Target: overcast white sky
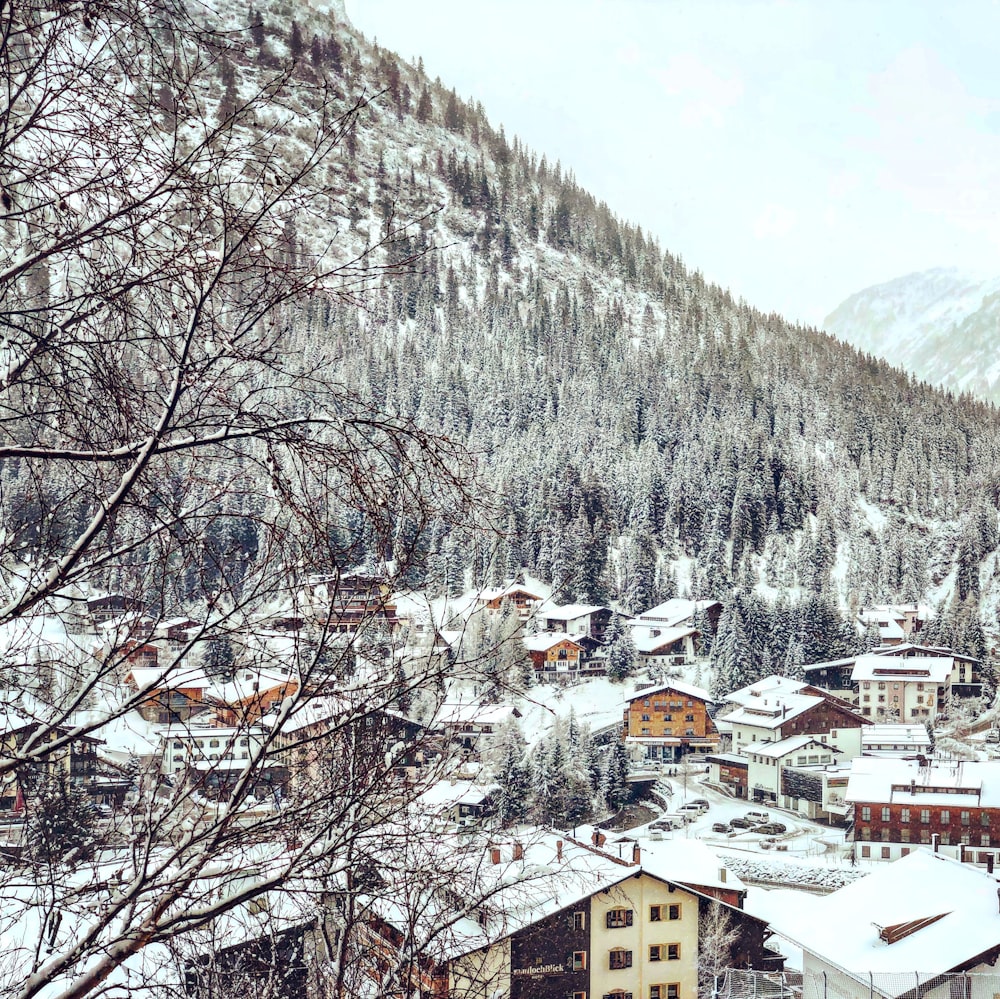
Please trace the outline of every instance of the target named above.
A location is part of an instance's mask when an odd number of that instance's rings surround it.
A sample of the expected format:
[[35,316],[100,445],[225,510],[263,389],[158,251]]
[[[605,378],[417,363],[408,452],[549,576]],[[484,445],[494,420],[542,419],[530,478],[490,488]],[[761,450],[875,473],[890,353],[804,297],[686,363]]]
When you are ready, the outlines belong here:
[[477,0],[346,0],[354,26],[407,59],[422,56],[428,73],[482,104],[492,122],[575,173],[578,181],[620,215],[656,235],[665,248],[761,309],[816,324],[853,291],[917,270],[943,265],[1000,275],[1000,4],[993,0]]

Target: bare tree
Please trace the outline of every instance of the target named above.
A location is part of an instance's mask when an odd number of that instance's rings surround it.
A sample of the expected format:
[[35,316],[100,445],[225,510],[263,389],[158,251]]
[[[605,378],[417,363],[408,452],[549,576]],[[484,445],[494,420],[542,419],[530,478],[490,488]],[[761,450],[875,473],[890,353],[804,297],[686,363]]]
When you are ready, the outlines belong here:
[[698,962],[699,996],[709,997],[716,995],[720,979],[728,968],[732,966],[732,950],[739,938],[739,931],[728,909],[716,900],[703,906],[699,914],[698,945]]
[[[128,795],[98,821],[99,842],[88,859],[51,841],[44,874],[26,862],[0,871],[0,996],[137,995],[178,982],[172,948],[213,948],[219,921],[294,883],[317,900],[351,868],[358,842],[414,796],[413,759],[434,774],[424,732],[379,728],[400,700],[392,645],[368,640],[391,618],[391,584],[425,523],[465,516],[470,502],[463,457],[448,441],[366,408],[339,384],[316,317],[402,265],[390,252],[397,230],[387,226],[374,244],[335,232],[349,213],[340,184],[341,149],[365,109],[316,70],[261,59],[247,25],[208,26],[175,0],[46,3],[15,0],[0,15],[0,249],[0,674],[0,786],[25,797],[27,771],[84,782],[79,748],[87,739],[104,740],[153,702],[174,720],[162,744],[198,747],[198,704],[182,704],[185,679],[200,661],[232,684],[274,668],[289,678],[272,702],[242,697],[218,750],[121,776]],[[180,615],[189,625],[159,651],[157,687],[122,684],[143,648]],[[114,621],[87,621],[88,597],[119,594]],[[430,658],[403,671],[404,683],[425,689],[439,668]],[[292,776],[318,744],[327,769],[312,783]],[[347,570],[364,561],[370,566],[364,593]],[[319,697],[336,697],[322,718],[306,717]]]

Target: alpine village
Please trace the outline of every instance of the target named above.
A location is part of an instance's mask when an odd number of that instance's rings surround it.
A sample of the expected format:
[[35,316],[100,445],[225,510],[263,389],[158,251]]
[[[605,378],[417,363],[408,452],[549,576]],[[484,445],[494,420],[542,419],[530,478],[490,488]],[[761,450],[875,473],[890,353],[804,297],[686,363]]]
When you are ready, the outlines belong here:
[[6,999],[743,999],[967,998],[1000,994],[1000,717],[997,700],[1000,582],[1000,418],[992,404],[928,384],[828,335],[737,300],[577,184],[572,169],[493,126],[481,105],[357,32],[339,0],[14,2],[0,7],[0,510],[0,996]]

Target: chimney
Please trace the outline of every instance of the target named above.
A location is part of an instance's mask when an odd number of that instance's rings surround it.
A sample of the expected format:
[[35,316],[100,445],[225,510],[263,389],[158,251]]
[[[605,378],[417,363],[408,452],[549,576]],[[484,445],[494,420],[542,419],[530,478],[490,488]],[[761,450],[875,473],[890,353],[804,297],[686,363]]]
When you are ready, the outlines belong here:
[[1000,910],[1000,887],[999,885],[997,889],[998,903],[998,910]]
[[939,850],[939,835],[936,833],[932,834],[932,838],[933,852],[938,854]]
[[638,866],[641,862],[641,849],[638,844],[634,844],[632,852],[632,864]]
[[910,791],[911,795],[915,795],[916,787],[916,783],[915,779],[911,779],[910,786]]
[[515,842],[513,848],[513,860],[518,861],[523,860],[524,852],[523,845],[519,842]]
[[987,855],[987,873],[992,875],[994,868],[994,855],[991,853]]
[[556,841],[557,861],[561,862],[563,858],[562,856],[563,844],[563,840],[560,839]]
[[499,847],[491,847],[491,862],[495,865],[499,865],[501,860],[501,852]]
[[600,834],[599,830],[595,827],[592,833],[592,844],[595,846],[600,846]]

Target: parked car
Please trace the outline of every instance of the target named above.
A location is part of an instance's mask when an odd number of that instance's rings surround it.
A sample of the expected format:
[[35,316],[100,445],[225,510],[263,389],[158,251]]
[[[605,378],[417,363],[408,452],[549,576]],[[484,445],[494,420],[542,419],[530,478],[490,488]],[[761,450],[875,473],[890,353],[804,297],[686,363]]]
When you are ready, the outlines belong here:
[[1000,730],[993,728],[986,732],[985,741],[991,743],[1000,743]]
[[744,818],[752,824],[768,823],[770,820],[770,816],[767,811],[757,810],[752,810],[745,813]]
[[766,835],[778,835],[787,831],[786,825],[779,822],[771,822],[757,826],[755,831]]
[[663,836],[663,830],[659,828],[650,828],[648,835],[650,840],[655,841],[662,841],[664,837]]
[[670,823],[663,826],[666,829],[672,829],[679,828],[693,820],[693,816],[688,813],[668,813],[660,816],[659,822],[664,823]]
[[703,813],[703,809],[699,806],[693,803],[688,803],[680,806],[677,810],[679,814],[691,816],[692,819],[699,817]]
[[749,829],[753,827],[753,824],[745,819],[737,817],[730,821],[730,826],[735,829]]
[[732,826],[728,823],[715,822],[712,826],[712,831],[719,833],[727,833],[731,832]]
[[708,800],[703,798],[696,798],[691,800],[688,804],[695,805],[699,807],[704,812],[709,810],[710,804]]

